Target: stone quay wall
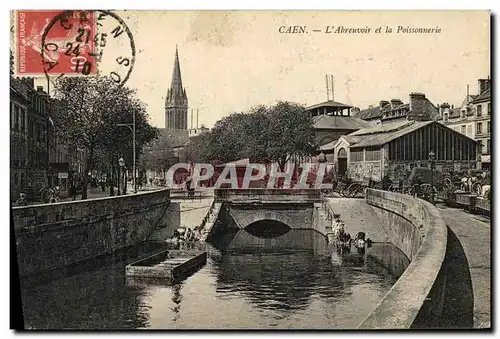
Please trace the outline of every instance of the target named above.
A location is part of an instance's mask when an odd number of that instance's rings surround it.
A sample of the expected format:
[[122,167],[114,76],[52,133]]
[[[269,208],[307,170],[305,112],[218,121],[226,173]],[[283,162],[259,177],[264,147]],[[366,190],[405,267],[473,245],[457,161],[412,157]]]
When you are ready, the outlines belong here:
[[473,300],[468,296],[472,294],[472,286],[466,274],[457,275],[457,272],[468,272],[467,263],[460,260],[465,255],[461,246],[449,229],[436,207],[425,201],[410,196],[392,192],[371,189],[367,189],[365,197],[367,203],[373,207],[381,220],[389,241],[398,247],[411,261],[405,271],[376,307],[357,328],[364,329],[390,329],[467,327],[471,320]]
[[170,194],[168,189],[121,196],[11,208],[16,240],[16,249],[20,276],[27,276],[67,266],[83,261],[110,254],[120,249],[135,245],[147,239],[155,228],[165,227],[176,218],[168,212],[170,201]]

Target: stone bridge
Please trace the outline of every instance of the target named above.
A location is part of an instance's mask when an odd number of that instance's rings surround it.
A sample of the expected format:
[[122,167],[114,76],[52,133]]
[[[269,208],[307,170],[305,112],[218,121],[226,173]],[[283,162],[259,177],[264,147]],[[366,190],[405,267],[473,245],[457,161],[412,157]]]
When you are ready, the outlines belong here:
[[324,222],[326,218],[321,204],[322,198],[319,190],[311,189],[217,189],[215,193],[215,204],[222,204],[218,217],[219,222],[215,222],[210,232],[213,236],[217,233],[230,233],[245,230],[253,235],[265,237],[276,237],[284,234],[292,229],[315,229],[324,235],[326,232]]

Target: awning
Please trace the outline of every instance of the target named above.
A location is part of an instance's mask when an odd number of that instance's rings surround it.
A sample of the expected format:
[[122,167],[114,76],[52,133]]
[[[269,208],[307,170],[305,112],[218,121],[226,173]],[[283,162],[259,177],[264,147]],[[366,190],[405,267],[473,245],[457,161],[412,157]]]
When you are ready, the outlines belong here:
[[490,163],[490,157],[492,156],[488,155],[481,155],[481,162],[484,163]]

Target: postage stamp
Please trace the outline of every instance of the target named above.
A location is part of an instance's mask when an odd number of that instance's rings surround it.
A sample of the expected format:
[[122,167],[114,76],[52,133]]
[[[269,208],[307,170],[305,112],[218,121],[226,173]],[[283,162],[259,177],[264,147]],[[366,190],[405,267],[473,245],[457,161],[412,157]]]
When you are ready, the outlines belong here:
[[[66,74],[70,75],[85,74],[95,74],[97,70],[94,60],[96,29],[94,12],[84,11],[73,11],[69,12],[53,11],[40,11],[26,10],[15,12],[16,55],[15,53],[16,71],[19,75],[41,76],[47,73],[53,75]],[[63,15],[57,24],[53,18]]]
[[123,20],[114,12],[103,10],[70,10],[66,11],[15,11],[15,39],[16,43],[15,54],[16,73],[20,76],[83,76],[100,74],[107,75],[117,83],[121,85],[126,82],[132,71],[135,60],[135,44],[131,31]]

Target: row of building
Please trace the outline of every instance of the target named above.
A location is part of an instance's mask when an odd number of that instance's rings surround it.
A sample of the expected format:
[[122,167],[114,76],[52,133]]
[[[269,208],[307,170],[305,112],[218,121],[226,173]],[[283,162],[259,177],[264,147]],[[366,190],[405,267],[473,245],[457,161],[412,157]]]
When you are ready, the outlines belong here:
[[395,180],[406,177],[413,167],[430,167],[430,152],[435,153],[434,163],[437,170],[463,172],[469,169],[489,169],[491,160],[491,79],[487,79],[479,79],[478,95],[467,94],[463,102],[456,107],[447,103],[435,106],[423,93],[411,93],[407,104],[398,99],[380,101],[378,106],[372,106],[363,110],[333,101],[327,101],[307,108],[307,112],[313,119],[316,132],[316,142],[320,146],[315,160],[332,164],[338,174],[347,174],[357,181],[369,177],[379,181],[386,175]]
[[11,199],[16,200],[21,192],[29,194],[36,194],[41,188],[58,186],[63,190],[67,190],[69,186],[69,181],[81,177],[84,169],[84,154],[81,150],[72,149],[57,140],[50,116],[53,102],[40,85],[35,89],[34,78],[16,78],[10,77],[10,185]]

